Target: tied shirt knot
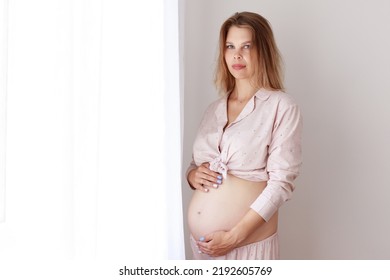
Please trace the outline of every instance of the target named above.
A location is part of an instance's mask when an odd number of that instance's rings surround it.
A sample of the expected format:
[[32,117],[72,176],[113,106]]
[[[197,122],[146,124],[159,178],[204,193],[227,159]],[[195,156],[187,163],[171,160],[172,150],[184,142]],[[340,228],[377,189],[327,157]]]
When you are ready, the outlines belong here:
[[209,162],[210,166],[209,169],[215,172],[222,174],[223,178],[226,179],[228,169],[227,165],[223,162],[220,156],[217,157],[213,159],[213,160]]

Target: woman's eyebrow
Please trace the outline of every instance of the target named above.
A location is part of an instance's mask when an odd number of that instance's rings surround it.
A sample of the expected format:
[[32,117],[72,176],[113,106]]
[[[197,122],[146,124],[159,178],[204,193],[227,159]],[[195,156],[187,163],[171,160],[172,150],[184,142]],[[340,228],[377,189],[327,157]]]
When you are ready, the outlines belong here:
[[[252,43],[252,41],[246,41],[242,43],[240,44],[242,45],[246,45],[244,44]],[[226,44],[230,44],[234,45],[234,43],[227,41],[226,40]]]

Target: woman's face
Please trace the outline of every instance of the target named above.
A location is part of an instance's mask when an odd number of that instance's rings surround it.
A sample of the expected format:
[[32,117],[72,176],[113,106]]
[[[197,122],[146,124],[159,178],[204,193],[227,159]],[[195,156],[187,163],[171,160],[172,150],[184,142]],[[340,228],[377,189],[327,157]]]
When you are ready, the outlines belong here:
[[254,70],[254,61],[255,53],[253,49],[253,44],[251,32],[248,28],[242,27],[232,26],[228,31],[226,40],[225,53],[224,58],[230,72],[236,79],[241,79],[250,81],[253,76]]

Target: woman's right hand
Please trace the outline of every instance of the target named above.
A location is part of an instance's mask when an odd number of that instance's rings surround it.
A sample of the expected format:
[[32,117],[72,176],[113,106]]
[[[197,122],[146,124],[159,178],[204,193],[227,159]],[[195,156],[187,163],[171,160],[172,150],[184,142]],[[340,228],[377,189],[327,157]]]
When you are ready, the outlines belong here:
[[206,192],[208,192],[210,187],[214,188],[218,188],[219,185],[222,184],[222,175],[209,169],[209,163],[204,163],[202,164],[196,168],[191,170],[188,174],[187,180],[192,188]]

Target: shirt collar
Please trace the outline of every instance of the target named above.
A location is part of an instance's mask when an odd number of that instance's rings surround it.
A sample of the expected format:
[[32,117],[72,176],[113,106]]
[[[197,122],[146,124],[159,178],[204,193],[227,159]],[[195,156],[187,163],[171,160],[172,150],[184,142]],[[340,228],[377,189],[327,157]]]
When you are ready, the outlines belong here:
[[[231,124],[236,123],[240,121],[248,116],[255,110],[256,106],[256,98],[262,101],[266,101],[269,97],[271,93],[271,92],[262,88],[263,89],[258,90],[254,95],[248,102],[237,117]],[[226,108],[228,107],[225,104]]]
[[263,88],[260,89],[256,92],[254,96],[259,99],[264,101],[268,99],[270,96],[270,94],[272,94],[270,90],[267,90]]
[[[261,89],[257,91],[254,95],[248,102],[239,115],[236,120],[231,123],[235,123],[241,120],[246,117],[255,109],[256,103],[255,101],[255,97],[260,100],[265,101],[269,98],[270,94],[272,94],[271,91],[261,88]],[[228,93],[226,96],[222,97],[215,111],[217,118],[218,125],[222,127],[227,123],[227,105]]]

